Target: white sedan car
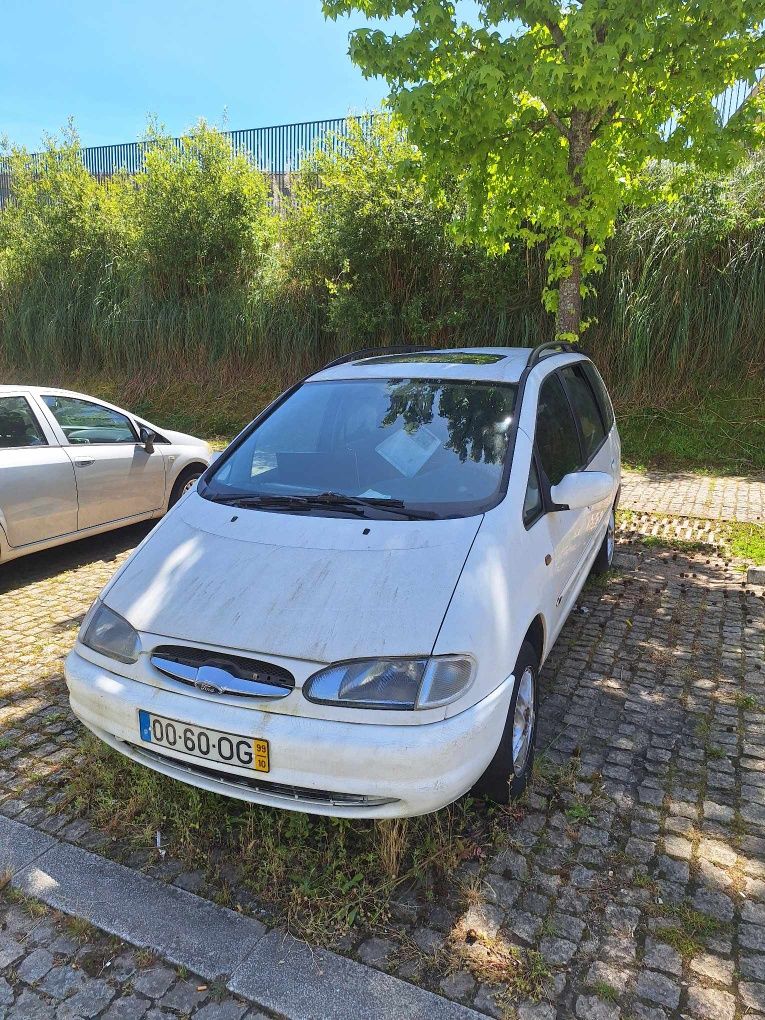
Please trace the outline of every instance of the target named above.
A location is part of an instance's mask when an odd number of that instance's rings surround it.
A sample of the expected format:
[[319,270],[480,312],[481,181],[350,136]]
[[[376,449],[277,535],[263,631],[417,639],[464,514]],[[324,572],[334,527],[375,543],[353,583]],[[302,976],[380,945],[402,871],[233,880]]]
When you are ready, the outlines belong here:
[[117,407],[78,393],[53,388],[0,385],[0,564],[23,555],[125,525],[161,516],[195,483],[211,461],[211,450],[206,442],[178,432],[161,429]]
[[133,760],[187,783],[249,801],[317,813],[365,817],[406,816],[434,811],[471,790],[502,803],[524,790],[533,765],[539,670],[591,570],[607,570],[614,551],[614,514],[620,487],[620,445],[611,404],[600,376],[589,360],[567,345],[553,344],[530,350],[507,348],[361,353],[338,360],[286,392],[247,428],[114,576],[87,615],[65,667],[73,711],[95,734]]

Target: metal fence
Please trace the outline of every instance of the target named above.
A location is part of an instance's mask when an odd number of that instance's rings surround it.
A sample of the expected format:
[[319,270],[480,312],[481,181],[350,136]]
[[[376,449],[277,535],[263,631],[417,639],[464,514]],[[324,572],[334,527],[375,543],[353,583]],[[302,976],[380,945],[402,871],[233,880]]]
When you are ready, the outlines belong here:
[[755,80],[754,84],[747,81],[739,81],[727,89],[717,98],[716,103],[723,125],[727,124],[731,118],[759,88],[765,76],[765,67],[758,69],[755,73]]
[[[318,147],[330,151],[341,147],[351,124],[357,125],[365,132],[370,130],[376,118],[387,114],[371,113],[362,115],[224,132],[235,152],[244,154],[270,177],[273,193],[284,192],[287,188],[289,175],[299,170],[305,157]],[[143,170],[145,154],[151,142],[129,142],[120,144],[81,148],[81,159],[89,172],[101,180],[121,171],[136,175]],[[761,84],[765,75],[765,67],[756,72],[756,82],[739,81],[724,91],[715,101],[723,124],[727,123]],[[10,193],[10,178],[6,162],[0,158],[0,207],[6,202]],[[675,127],[671,120],[666,127],[668,135]],[[180,147],[183,139],[177,138],[174,143]]]

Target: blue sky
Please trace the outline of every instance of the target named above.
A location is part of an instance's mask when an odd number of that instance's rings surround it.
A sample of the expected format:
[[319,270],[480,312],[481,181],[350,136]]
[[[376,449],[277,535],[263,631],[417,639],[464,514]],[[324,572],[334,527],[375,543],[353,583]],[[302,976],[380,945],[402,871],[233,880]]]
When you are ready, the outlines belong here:
[[3,40],[0,50],[0,135],[31,149],[39,148],[43,134],[59,131],[71,114],[85,146],[132,141],[143,133],[148,115],[153,114],[175,135],[202,117],[234,129],[345,115],[377,107],[387,92],[383,81],[366,82],[347,56],[347,31],[366,22],[358,17],[335,23],[324,21],[318,0],[35,0],[4,0],[1,19]]

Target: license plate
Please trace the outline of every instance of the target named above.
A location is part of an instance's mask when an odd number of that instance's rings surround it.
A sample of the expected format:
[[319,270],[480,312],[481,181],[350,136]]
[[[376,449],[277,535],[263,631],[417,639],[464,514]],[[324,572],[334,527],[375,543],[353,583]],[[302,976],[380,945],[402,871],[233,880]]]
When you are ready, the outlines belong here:
[[266,773],[270,771],[269,744],[267,740],[222,732],[159,716],[139,709],[139,726],[141,739],[146,742],[203,759],[249,768]]

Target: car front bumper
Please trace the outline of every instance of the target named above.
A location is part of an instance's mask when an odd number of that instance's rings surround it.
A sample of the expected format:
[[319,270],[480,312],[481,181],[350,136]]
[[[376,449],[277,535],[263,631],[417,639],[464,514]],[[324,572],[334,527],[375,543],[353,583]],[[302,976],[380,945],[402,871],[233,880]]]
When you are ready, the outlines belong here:
[[[88,728],[116,750],[157,771],[198,787],[255,803],[318,814],[352,817],[398,817],[423,814],[442,808],[468,791],[487,767],[498,746],[507,715],[513,684],[511,677],[487,697],[463,712],[442,721],[418,725],[400,725],[330,721],[224,704],[130,680],[93,663],[72,650],[66,661],[65,672],[73,711]],[[215,730],[269,740],[271,769],[266,775],[248,768],[208,761],[141,741],[138,719],[139,708],[164,717]]]

